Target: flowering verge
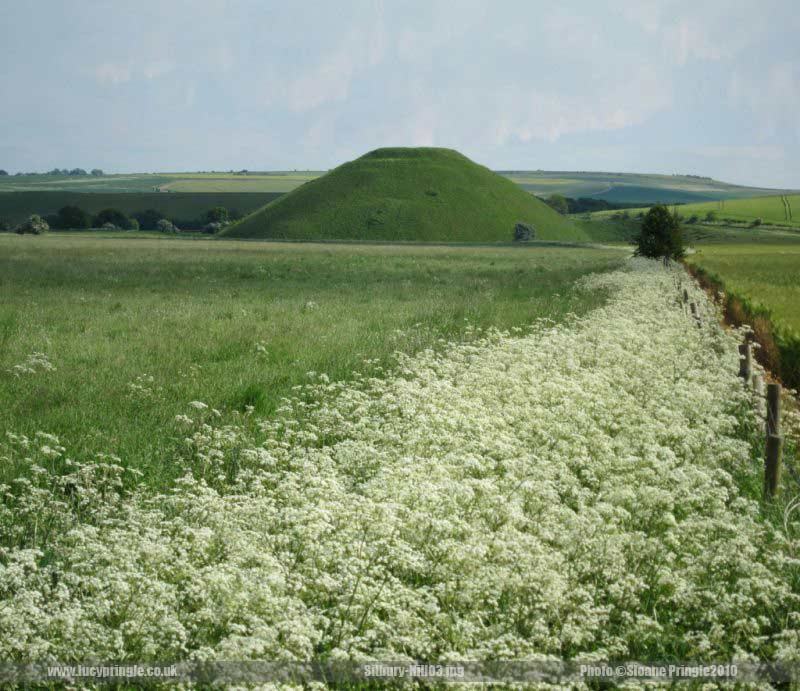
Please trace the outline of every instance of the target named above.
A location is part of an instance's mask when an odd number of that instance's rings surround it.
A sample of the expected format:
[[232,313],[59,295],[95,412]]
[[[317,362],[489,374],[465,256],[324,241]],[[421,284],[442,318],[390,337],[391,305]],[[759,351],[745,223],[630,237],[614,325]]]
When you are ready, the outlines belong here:
[[[120,461],[110,456],[58,478],[47,470],[52,454],[66,453],[56,439],[9,438],[9,460],[35,465],[32,479],[5,488],[0,522],[0,659],[309,659],[313,658],[462,659],[568,657],[677,659],[796,658],[800,652],[797,543],[790,523],[782,530],[761,519],[759,505],[740,490],[761,478],[746,437],[758,424],[750,396],[737,378],[737,335],[724,333],[711,318],[699,329],[684,312],[675,282],[690,284],[682,269],[634,259],[626,269],[581,280],[580,289],[611,292],[606,306],[561,325],[538,321],[526,334],[488,333],[475,342],[400,358],[394,375],[343,385],[321,376],[260,425],[224,426],[201,401],[175,422],[186,437],[185,475],[169,494],[125,493]],[[707,316],[716,311],[700,289],[688,288]]]

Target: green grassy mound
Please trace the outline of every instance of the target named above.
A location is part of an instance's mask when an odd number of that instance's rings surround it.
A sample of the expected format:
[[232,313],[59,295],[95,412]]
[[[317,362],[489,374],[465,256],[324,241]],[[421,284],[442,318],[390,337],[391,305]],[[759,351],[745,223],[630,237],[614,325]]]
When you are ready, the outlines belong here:
[[537,240],[587,241],[583,230],[507,179],[473,162],[454,150],[434,148],[383,148],[371,152],[303,185],[242,220],[226,231],[227,237],[320,240],[342,239],[388,241],[490,242],[512,241],[515,222],[524,222],[535,226]]

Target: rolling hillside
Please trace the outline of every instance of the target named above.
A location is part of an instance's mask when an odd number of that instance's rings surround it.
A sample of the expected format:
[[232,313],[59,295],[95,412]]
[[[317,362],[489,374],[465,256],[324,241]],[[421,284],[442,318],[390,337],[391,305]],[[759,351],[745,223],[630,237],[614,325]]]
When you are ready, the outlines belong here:
[[436,148],[383,148],[371,152],[303,185],[239,222],[226,231],[226,236],[241,238],[392,240],[409,241],[484,242],[512,241],[514,224],[520,221],[534,225],[537,239],[573,241],[587,240],[583,230],[507,179],[475,163],[456,151]]
[[677,203],[687,203],[751,197],[792,192],[792,190],[780,190],[743,186],[723,182],[707,177],[692,175],[673,175],[572,171],[498,171],[530,192],[539,196],[545,197],[555,193],[574,198],[586,197],[624,204]]

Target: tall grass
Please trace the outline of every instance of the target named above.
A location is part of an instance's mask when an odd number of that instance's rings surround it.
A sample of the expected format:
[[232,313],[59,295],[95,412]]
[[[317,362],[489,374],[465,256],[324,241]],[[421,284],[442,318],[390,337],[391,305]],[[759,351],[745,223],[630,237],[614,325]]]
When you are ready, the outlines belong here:
[[[97,452],[115,452],[129,465],[141,469],[155,487],[169,484],[177,471],[168,461],[182,443],[168,424],[195,399],[221,410],[225,420],[252,407],[258,415],[270,416],[294,387],[307,382],[310,370],[346,380],[354,370],[374,372],[392,362],[393,351],[411,352],[436,345],[440,339],[468,338],[473,330],[493,325],[504,328],[525,324],[543,315],[560,321],[568,312],[582,312],[601,303],[603,295],[576,295],[568,286],[581,275],[617,266],[621,252],[567,248],[466,248],[291,244],[61,235],[39,237],[0,236],[0,428],[32,435],[41,430],[59,435],[82,458]],[[0,482],[18,469],[0,468]]]

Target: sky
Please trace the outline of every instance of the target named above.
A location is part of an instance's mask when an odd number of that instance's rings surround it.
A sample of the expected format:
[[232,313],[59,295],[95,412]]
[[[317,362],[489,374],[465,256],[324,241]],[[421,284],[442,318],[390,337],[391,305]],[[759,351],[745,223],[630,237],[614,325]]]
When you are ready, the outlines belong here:
[[501,170],[591,170],[709,175],[727,182],[800,189],[800,15],[793,0],[593,0],[589,2],[521,0],[154,0],[28,0],[0,0],[0,167],[10,172],[80,167],[116,172],[328,169],[380,146],[439,146],[455,148],[480,163]]

